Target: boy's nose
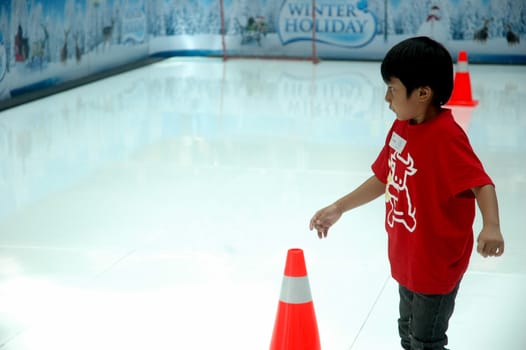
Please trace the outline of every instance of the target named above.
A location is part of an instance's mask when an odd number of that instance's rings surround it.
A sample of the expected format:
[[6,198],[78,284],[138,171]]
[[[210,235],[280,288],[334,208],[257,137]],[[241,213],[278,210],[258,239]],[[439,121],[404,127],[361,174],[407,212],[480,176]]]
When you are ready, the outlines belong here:
[[391,101],[391,97],[389,91],[390,90],[386,90],[385,96],[384,98],[386,102],[390,103]]

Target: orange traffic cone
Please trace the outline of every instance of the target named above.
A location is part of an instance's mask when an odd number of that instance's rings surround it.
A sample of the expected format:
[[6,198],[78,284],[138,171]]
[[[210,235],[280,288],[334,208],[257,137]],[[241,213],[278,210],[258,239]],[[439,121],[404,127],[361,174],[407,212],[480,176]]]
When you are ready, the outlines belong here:
[[472,99],[472,95],[470,77],[468,67],[468,60],[466,51],[459,51],[458,58],[456,66],[456,71],[454,79],[454,86],[451,98],[446,105],[469,106],[476,106],[478,103],[478,101]]
[[289,249],[281,288],[281,292],[276,319],[274,327],[270,350],[320,350],[321,348],[317,324],[307,274],[303,251],[300,249]]

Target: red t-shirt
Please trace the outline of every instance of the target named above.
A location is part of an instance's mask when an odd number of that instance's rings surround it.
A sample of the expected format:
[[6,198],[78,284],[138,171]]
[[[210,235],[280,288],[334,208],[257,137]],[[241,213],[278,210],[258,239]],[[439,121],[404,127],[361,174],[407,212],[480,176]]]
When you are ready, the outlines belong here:
[[450,110],[444,109],[438,116],[431,120],[420,124],[412,124],[407,121],[395,120],[387,136],[385,145],[372,166],[372,170],[379,180],[386,184],[386,220],[385,224],[388,235],[388,252],[393,278],[412,291],[425,294],[446,294],[451,292],[466,271],[473,247],[473,223],[475,215],[475,199],[471,188],[493,183],[475,154],[464,131],[454,120]]

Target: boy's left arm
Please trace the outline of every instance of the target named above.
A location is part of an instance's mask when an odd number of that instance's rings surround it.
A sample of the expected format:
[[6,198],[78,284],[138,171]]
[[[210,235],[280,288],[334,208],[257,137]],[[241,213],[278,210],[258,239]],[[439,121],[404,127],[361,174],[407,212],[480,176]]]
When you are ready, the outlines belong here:
[[476,198],[477,203],[481,212],[483,221],[483,226],[477,240],[477,252],[484,257],[493,256],[501,256],[504,251],[504,240],[500,228],[498,208],[498,204],[495,189],[493,185],[490,184],[474,188],[472,190]]

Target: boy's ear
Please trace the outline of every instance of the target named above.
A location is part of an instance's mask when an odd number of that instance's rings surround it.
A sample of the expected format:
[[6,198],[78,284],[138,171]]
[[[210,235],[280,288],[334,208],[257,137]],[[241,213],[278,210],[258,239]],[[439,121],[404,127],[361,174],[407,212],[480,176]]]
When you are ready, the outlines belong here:
[[428,86],[426,86],[418,88],[418,97],[421,102],[427,102],[432,99],[433,94],[433,90]]

